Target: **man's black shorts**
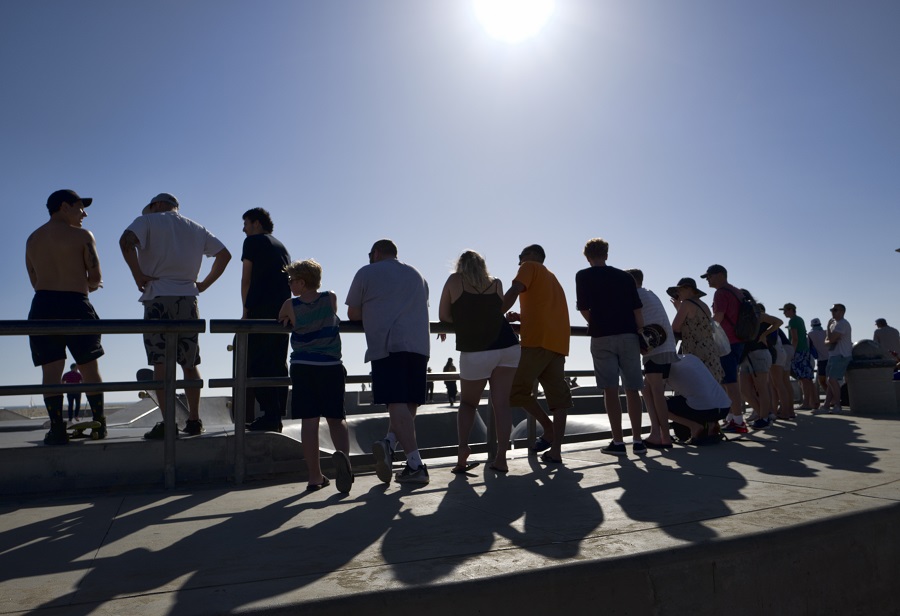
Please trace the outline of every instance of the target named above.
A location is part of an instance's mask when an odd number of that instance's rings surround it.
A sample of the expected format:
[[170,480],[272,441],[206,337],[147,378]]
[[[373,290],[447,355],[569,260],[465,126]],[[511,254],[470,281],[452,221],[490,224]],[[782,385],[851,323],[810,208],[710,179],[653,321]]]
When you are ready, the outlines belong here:
[[669,413],[700,424],[714,422],[724,418],[730,409],[709,409],[699,410],[691,408],[683,396],[674,396],[667,399],[667,406]]
[[409,352],[391,353],[388,357],[371,361],[373,397],[374,404],[406,403],[411,404],[424,404],[426,399],[426,378],[428,357],[420,354]]
[[[70,335],[29,336],[29,341],[34,365],[39,366],[66,359],[66,347],[69,351],[76,364],[83,365],[95,360],[104,354],[100,334]],[[85,294],[73,292],[40,290],[35,293],[27,320],[98,320],[99,317]]]

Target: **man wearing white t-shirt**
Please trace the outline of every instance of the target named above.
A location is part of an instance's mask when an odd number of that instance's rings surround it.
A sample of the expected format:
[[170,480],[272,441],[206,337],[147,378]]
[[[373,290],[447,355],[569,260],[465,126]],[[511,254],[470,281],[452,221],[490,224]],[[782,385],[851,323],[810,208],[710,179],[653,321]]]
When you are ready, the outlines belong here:
[[[181,320],[198,319],[197,296],[211,286],[223,273],[232,255],[221,242],[201,225],[180,215],[178,200],[168,192],[155,196],[143,209],[142,214],[131,223],[120,238],[120,248],[141,293],[145,320]],[[200,362],[198,335],[194,333],[178,337],[177,361],[182,367],[185,379],[200,379],[198,366]],[[155,379],[162,380],[166,377],[165,362],[165,340],[163,334],[144,334],[144,342],[149,364],[153,366]],[[189,417],[183,431],[191,436],[199,434],[204,430],[199,415],[200,389],[186,389]],[[210,271],[202,281],[197,279],[204,257],[215,257]],[[164,423],[160,422],[143,437],[149,439],[164,439]],[[164,391],[157,390],[157,400],[163,413]]]
[[825,401],[822,412],[834,411],[841,412],[841,384],[852,356],[852,331],[849,323],[844,317],[846,310],[844,304],[834,304],[831,309],[832,317],[828,323],[825,342],[829,348],[828,364],[826,368],[827,382],[827,389]]

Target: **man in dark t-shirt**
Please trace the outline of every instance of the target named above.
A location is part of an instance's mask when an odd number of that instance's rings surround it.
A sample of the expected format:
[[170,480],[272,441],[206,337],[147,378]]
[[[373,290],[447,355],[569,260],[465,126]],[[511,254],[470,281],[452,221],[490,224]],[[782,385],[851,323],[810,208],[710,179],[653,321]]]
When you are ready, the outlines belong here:
[[[242,319],[277,319],[282,304],[291,296],[287,275],[283,268],[291,262],[288,251],[280,241],[272,236],[274,226],[268,211],[262,208],[253,208],[243,214],[244,231],[247,236],[243,244],[241,290],[243,305]],[[287,334],[257,334],[249,336],[248,344],[247,373],[248,377],[259,377],[288,376],[286,361],[289,339]],[[263,415],[253,420],[248,426],[249,431],[282,431],[281,419],[286,407],[287,387],[248,388],[247,402],[248,418],[253,416],[254,401],[258,401]]]

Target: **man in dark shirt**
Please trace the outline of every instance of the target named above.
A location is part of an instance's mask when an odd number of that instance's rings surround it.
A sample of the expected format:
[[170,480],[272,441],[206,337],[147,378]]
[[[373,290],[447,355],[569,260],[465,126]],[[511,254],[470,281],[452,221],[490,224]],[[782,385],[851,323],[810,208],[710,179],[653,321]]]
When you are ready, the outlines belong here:
[[[262,208],[253,208],[243,214],[244,231],[247,236],[243,244],[241,290],[243,305],[242,319],[277,319],[282,304],[291,296],[287,275],[283,268],[291,262],[288,251],[280,241],[272,236],[274,226],[269,212]],[[249,336],[247,373],[248,377],[259,377],[288,376],[286,361],[289,339],[287,334],[258,334]],[[249,389],[247,399],[248,417],[252,417],[254,401],[258,401],[263,415],[251,422],[247,429],[253,431],[282,431],[282,418],[286,405],[288,388],[274,387]]]
[[588,240],[583,252],[591,267],[576,273],[576,306],[587,322],[597,386],[604,390],[604,402],[610,422],[613,440],[602,452],[613,455],[626,455],[626,449],[623,438],[621,405],[619,399],[619,377],[625,390],[627,407],[632,429],[634,454],[647,453],[641,435],[642,410],[640,392],[643,385],[640,344],[638,330],[643,327],[642,306],[634,278],[627,273],[606,264],[608,253],[608,242],[599,238]]

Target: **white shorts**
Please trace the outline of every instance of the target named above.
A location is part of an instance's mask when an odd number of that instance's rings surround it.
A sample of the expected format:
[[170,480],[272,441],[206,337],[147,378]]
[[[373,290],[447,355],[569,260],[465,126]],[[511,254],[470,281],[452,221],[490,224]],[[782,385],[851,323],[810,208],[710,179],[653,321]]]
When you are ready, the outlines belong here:
[[466,380],[480,380],[489,378],[495,368],[500,367],[516,368],[518,366],[521,352],[520,346],[517,344],[506,348],[476,352],[461,352],[459,369],[460,377]]

